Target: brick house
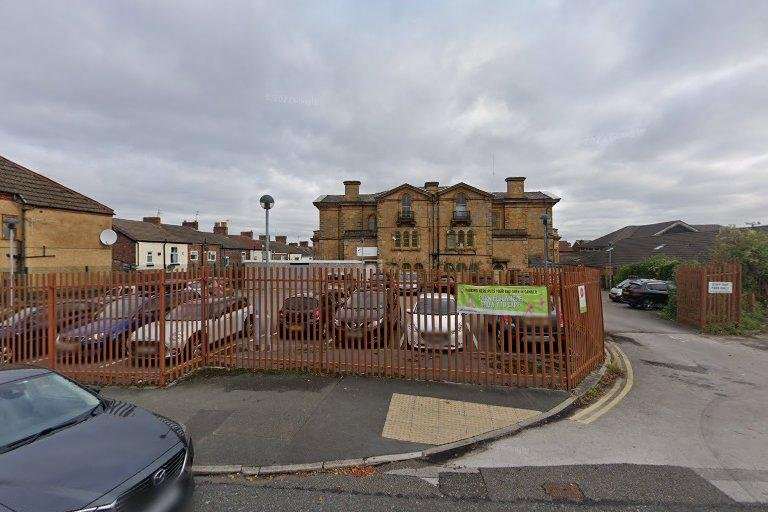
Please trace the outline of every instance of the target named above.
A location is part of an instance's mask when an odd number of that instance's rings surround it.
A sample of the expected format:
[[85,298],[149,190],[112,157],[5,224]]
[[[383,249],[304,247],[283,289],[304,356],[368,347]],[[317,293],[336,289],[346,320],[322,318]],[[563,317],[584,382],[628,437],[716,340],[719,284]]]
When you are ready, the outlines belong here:
[[[344,181],[345,194],[320,196],[313,204],[319,209],[319,227],[313,238],[317,258],[328,260],[362,259],[374,261],[386,268],[412,269],[483,270],[525,267],[537,259],[544,259],[544,229],[540,216],[545,213],[552,217],[552,208],[560,199],[544,192],[524,190],[524,177],[506,178],[506,190],[502,192],[488,192],[464,183],[441,187],[438,182],[428,182],[422,187],[404,184],[383,192],[362,195],[359,181]],[[549,247],[550,259],[557,261],[558,230],[550,228]]]
[[18,272],[35,273],[39,272],[107,270],[111,269],[112,249],[99,241],[101,232],[111,227],[114,213],[112,209],[40,174],[0,156],[0,233],[0,272],[7,272],[10,268],[10,225],[16,226],[13,231],[15,260],[14,268]]
[[189,239],[163,227],[158,217],[145,217],[143,221],[139,221],[115,218],[113,222],[113,228],[118,235],[117,240],[113,247],[113,268],[120,271],[162,269],[175,269],[186,270],[188,266],[190,245]]

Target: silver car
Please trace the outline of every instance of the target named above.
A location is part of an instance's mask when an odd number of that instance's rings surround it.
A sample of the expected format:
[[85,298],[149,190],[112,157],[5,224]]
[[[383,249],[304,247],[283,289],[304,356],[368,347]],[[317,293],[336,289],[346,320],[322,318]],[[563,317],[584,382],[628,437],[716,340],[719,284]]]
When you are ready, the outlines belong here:
[[438,350],[454,350],[463,348],[466,340],[470,340],[476,348],[478,343],[467,317],[463,314],[457,312],[455,296],[447,293],[430,292],[420,294],[414,308],[406,311],[403,323],[403,332],[399,345]]

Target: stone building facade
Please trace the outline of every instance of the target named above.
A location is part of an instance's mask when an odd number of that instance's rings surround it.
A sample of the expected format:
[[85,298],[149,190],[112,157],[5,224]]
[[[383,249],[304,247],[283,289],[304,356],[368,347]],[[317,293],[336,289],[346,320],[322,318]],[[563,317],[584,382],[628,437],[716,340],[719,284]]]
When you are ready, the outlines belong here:
[[[544,260],[544,227],[540,216],[546,213],[552,220],[552,208],[560,199],[544,192],[525,191],[523,176],[506,178],[506,190],[502,192],[488,192],[464,183],[441,187],[438,182],[426,182],[422,188],[405,184],[383,192],[368,194],[360,193],[360,181],[344,181],[345,194],[320,196],[313,204],[319,209],[319,227],[313,238],[317,258],[323,260],[363,259],[377,262],[382,268],[399,269],[484,270],[526,267]],[[552,261],[558,261],[558,236],[550,221],[548,257]]]

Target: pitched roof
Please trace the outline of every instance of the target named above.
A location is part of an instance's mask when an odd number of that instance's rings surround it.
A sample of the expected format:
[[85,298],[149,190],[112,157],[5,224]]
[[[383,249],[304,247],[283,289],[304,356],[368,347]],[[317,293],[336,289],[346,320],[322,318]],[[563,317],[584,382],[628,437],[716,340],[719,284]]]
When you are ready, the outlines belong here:
[[[406,186],[428,194],[430,193],[425,187],[403,184],[396,187],[381,192],[366,194],[360,194],[354,202],[374,204],[378,198]],[[536,201],[548,201],[557,202],[561,199],[543,191],[525,191],[523,200]],[[336,203],[349,201],[343,194],[337,195],[329,195],[318,196],[313,203]],[[462,183],[451,186],[438,186],[437,189],[438,194],[451,188],[462,185],[472,188],[483,193],[487,193],[472,186]],[[506,192],[487,192],[492,196],[494,200],[504,200],[509,199]]]
[[159,225],[149,222],[115,218],[113,221],[113,228],[134,241],[155,242],[190,243],[187,238],[173,231],[166,229],[163,225]]
[[655,236],[666,234],[689,232],[714,232],[719,231],[721,225],[711,224],[694,225],[688,224],[681,220],[673,220],[656,223],[641,225],[629,225],[609,233],[582,245],[588,248],[604,248],[628,238]]
[[666,234],[621,239],[614,243],[612,254],[604,250],[569,253],[567,258],[561,258],[561,262],[567,263],[601,267],[610,264],[616,267],[640,262],[651,256],[662,255],[682,261],[707,261],[718,233],[712,230],[701,232],[690,232]]
[[0,156],[0,192],[12,194],[21,196],[27,204],[34,206],[109,215],[115,215],[112,209],[86,196],[64,186],[40,174]]

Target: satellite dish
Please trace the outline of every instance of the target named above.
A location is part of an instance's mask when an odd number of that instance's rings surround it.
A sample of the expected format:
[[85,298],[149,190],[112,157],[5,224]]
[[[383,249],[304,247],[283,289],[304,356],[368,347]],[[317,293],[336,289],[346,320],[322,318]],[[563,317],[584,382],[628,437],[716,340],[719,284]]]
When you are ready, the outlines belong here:
[[110,229],[105,229],[100,233],[99,237],[100,241],[103,245],[110,246],[114,245],[117,240],[117,234],[114,230]]

